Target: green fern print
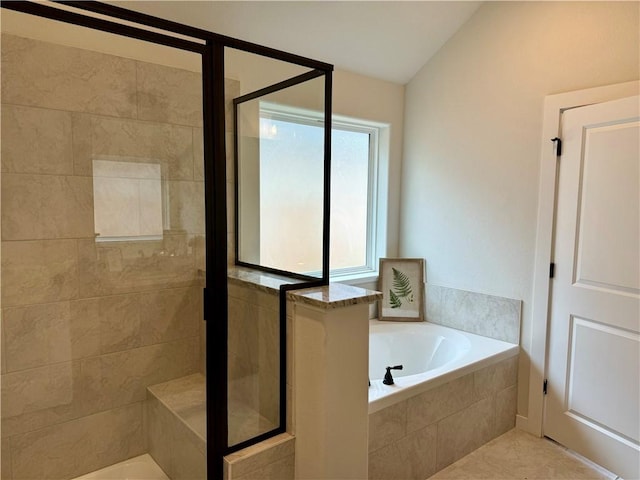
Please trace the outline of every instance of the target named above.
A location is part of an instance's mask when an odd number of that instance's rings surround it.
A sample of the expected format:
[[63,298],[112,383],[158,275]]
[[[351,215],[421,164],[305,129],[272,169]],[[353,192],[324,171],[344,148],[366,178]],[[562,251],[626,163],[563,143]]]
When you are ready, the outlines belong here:
[[393,291],[394,290],[389,290],[390,298],[389,302],[391,306],[391,308],[397,308],[401,307],[402,303],[400,299]]
[[403,300],[413,303],[414,297],[412,293],[411,281],[407,275],[399,270],[392,267],[393,279],[393,288],[389,290],[390,297],[389,301],[391,308],[401,308]]

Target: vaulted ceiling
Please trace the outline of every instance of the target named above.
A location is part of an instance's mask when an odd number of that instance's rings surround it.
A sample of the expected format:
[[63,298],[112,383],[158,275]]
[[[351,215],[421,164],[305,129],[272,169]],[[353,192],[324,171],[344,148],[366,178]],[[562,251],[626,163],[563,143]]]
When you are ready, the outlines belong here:
[[110,1],[109,3],[168,19],[334,64],[338,68],[401,84],[406,84],[428,60],[469,18],[483,2],[448,1],[141,1]]

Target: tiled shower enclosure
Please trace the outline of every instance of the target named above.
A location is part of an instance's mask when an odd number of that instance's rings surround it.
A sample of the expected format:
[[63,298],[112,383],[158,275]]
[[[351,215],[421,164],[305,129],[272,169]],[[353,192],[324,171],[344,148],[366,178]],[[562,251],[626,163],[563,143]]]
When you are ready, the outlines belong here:
[[7,480],[33,478],[70,478],[145,452],[143,409],[147,386],[203,371],[202,298],[204,259],[204,206],[202,132],[201,73],[5,34],[2,35],[2,478]]

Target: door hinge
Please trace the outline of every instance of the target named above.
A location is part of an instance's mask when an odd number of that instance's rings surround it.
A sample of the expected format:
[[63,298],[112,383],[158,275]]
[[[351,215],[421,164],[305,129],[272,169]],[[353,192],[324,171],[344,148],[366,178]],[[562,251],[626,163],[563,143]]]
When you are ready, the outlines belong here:
[[546,395],[547,393],[547,389],[548,381],[546,378],[543,383],[543,394]]
[[553,263],[550,263],[549,278],[554,278],[555,272],[555,263],[551,262]]
[[559,137],[555,137],[550,140],[555,143],[556,151],[556,156],[560,157],[562,153],[562,141]]

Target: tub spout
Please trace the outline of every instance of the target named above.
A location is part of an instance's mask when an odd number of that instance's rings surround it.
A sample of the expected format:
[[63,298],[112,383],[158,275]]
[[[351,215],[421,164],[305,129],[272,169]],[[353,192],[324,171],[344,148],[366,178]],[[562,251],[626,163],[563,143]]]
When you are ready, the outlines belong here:
[[397,365],[390,367],[386,367],[386,372],[383,380],[383,384],[388,385],[393,385],[394,381],[390,371],[393,370],[401,370],[403,369],[403,365]]

